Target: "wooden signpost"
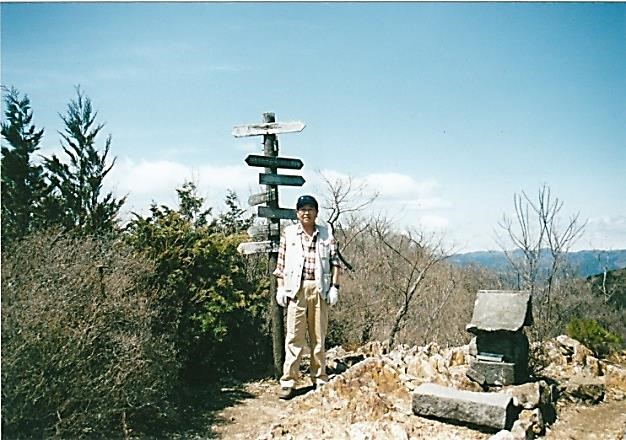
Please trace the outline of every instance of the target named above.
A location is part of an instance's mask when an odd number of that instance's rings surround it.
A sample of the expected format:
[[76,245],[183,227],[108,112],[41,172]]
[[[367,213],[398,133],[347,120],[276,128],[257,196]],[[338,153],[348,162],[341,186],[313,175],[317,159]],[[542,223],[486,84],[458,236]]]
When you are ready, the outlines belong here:
[[[278,157],[278,144],[276,135],[281,133],[300,132],[304,129],[305,124],[299,121],[291,122],[276,122],[274,113],[263,113],[263,123],[234,126],[232,132],[233,136],[238,137],[257,136],[262,135],[264,139],[264,155],[248,155],[245,160],[246,164],[253,167],[264,167],[264,173],[259,173],[259,183],[266,186],[265,192],[251,195],[248,200],[249,205],[253,206],[267,204],[258,208],[258,217],[267,218],[268,223],[260,227],[261,231],[251,228],[248,232],[251,237],[257,241],[239,244],[238,252],[245,254],[267,253],[269,257],[269,272],[271,273],[276,269],[279,240],[280,236],[280,219],[296,220],[296,209],[279,208],[278,185],[301,186],[306,182],[302,176],[281,174],[277,174],[278,168],[299,170],[304,166],[303,162],[296,158]],[[280,377],[284,360],[284,333],[283,310],[277,303],[275,299],[277,284],[275,277],[270,275],[270,288],[272,323],[274,365],[276,378]]]

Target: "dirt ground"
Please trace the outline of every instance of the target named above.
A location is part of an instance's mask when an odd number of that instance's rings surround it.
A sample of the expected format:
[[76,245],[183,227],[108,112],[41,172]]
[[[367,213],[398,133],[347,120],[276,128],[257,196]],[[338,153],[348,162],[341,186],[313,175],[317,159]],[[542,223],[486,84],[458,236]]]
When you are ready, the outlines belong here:
[[545,436],[546,440],[613,440],[626,440],[626,400],[611,401],[592,406],[572,405],[559,408],[557,421],[549,428]]
[[[277,422],[288,403],[277,398],[278,386],[276,382],[267,380],[247,383],[234,387],[222,387],[220,392],[226,405],[214,411],[208,437],[222,439],[253,439],[267,431],[271,425]],[[626,400],[614,401],[616,400],[595,405],[567,404],[558,406],[558,419],[547,431],[544,440],[626,440]],[[304,394],[308,389],[300,391]]]
[[[281,410],[288,405],[287,401],[278,398],[278,385],[276,381],[268,380],[243,384],[242,387],[251,397],[242,400],[217,412],[215,419],[216,423],[212,427],[212,433],[216,438],[225,439],[254,439],[266,430],[281,417]],[[222,391],[226,393],[233,392],[231,388],[227,388]]]

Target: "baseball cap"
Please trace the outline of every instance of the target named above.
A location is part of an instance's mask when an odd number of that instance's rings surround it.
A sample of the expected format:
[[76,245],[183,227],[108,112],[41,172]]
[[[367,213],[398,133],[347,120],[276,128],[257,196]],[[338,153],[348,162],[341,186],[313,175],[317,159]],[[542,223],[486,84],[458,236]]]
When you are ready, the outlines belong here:
[[298,210],[302,207],[306,205],[310,205],[314,206],[315,209],[318,210],[318,203],[314,197],[309,195],[304,195],[299,197],[297,201],[296,208]]

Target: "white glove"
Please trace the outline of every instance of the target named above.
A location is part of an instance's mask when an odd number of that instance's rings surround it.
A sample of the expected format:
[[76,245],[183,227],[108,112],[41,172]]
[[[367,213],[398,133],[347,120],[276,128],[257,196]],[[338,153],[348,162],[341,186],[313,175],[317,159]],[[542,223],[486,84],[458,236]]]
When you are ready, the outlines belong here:
[[332,306],[336,305],[338,301],[339,293],[338,289],[336,287],[332,286],[329,291],[328,294],[328,302],[330,306]]
[[286,307],[288,303],[289,298],[286,293],[284,287],[277,287],[276,296],[276,300],[279,306],[284,307]]

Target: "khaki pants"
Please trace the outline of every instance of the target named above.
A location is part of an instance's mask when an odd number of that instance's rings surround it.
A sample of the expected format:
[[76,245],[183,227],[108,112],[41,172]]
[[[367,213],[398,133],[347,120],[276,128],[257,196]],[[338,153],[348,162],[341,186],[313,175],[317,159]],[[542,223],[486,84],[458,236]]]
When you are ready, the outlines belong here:
[[289,301],[287,308],[286,337],[285,344],[285,361],[283,367],[283,374],[280,380],[281,387],[288,387],[293,388],[299,377],[299,367],[301,355],[306,343],[306,334],[308,330],[311,353],[310,366],[310,372],[312,383],[320,385],[326,383],[328,379],[325,368],[325,339],[328,322],[328,304],[321,297],[317,290],[315,281],[302,281],[302,285],[293,299]]

